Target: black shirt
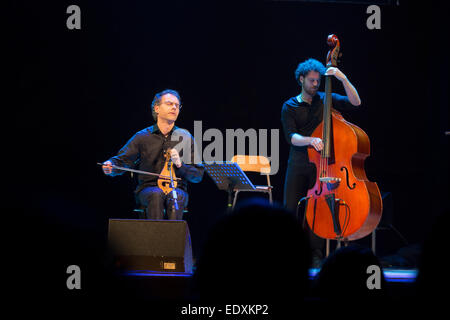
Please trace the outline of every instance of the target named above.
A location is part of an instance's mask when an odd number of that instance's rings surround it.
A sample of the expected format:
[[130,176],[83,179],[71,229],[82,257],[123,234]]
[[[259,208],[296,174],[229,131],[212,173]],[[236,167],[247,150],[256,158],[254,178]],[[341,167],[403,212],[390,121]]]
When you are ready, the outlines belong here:
[[[178,187],[187,191],[187,181],[195,183],[202,181],[204,169],[200,163],[193,163],[200,158],[193,157],[196,151],[193,136],[186,130],[174,126],[167,136],[163,135],[156,124],[136,133],[120,150],[117,155],[109,159],[114,165],[146,171],[159,174],[162,170],[165,162],[165,154],[169,148],[176,148],[182,160],[182,164],[179,169],[174,165],[176,177],[183,179],[178,183]],[[156,186],[158,177],[148,175],[138,174],[138,185],[136,190],[136,194],[140,192],[145,186]],[[114,170],[113,175],[123,174],[125,171]],[[186,152],[189,154],[182,154]]]
[[[304,166],[308,164],[309,160],[307,152],[307,146],[294,146],[291,142],[291,138],[294,133],[298,133],[304,136],[310,136],[323,119],[323,104],[325,93],[323,92],[318,92],[312,99],[311,105],[305,102],[299,102],[295,96],[286,101],[283,105],[281,113],[281,120],[285,138],[291,147],[289,156],[288,165]],[[332,107],[341,110],[349,110],[356,109],[356,107],[352,105],[347,97],[332,92]]]

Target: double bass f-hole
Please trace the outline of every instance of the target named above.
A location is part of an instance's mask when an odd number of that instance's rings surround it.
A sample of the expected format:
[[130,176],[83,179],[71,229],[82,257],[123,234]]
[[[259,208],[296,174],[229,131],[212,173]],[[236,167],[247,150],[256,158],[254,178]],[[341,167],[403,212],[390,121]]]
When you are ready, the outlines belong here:
[[318,196],[322,194],[323,188],[322,189],[323,184],[321,182],[320,185],[320,190],[319,191],[315,190],[314,193]]
[[349,176],[348,169],[344,166],[339,170],[344,171],[345,169],[346,179],[346,183],[348,188],[350,189],[354,189],[356,187],[356,183],[353,183],[350,187],[349,180]]

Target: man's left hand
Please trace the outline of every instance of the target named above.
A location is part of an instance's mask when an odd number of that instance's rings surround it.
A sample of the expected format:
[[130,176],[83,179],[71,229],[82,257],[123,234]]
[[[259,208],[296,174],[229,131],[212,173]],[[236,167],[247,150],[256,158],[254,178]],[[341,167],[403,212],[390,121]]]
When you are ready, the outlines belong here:
[[178,169],[179,168],[180,168],[182,164],[178,151],[175,149],[171,149],[171,157],[172,161]]
[[346,79],[346,77],[344,73],[337,68],[335,67],[330,67],[326,70],[325,75],[334,75],[338,80],[342,81]]

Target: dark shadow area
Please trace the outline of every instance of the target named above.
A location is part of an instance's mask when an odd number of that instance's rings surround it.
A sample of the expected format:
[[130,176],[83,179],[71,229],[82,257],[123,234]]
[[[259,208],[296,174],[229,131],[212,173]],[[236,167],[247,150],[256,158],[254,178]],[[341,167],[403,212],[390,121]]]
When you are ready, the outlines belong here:
[[[330,254],[324,261],[321,269],[316,279],[315,289],[323,304],[333,306],[342,305],[349,301],[358,305],[367,307],[370,306],[377,308],[382,307],[388,300],[388,296],[386,290],[386,282],[380,262],[370,249],[357,245],[351,244],[347,246],[339,248]],[[377,272],[379,276],[377,280],[375,277]],[[369,268],[378,268],[376,270]],[[370,278],[373,274],[374,278]]]
[[280,304],[287,308],[296,305],[305,303],[305,299],[309,294],[308,269],[311,257],[308,241],[304,234],[300,224],[293,215],[277,205],[270,206],[266,200],[260,199],[254,199],[241,202],[234,212],[226,216],[212,228],[203,253],[197,265],[197,269],[194,275],[195,291],[198,301],[204,302],[276,304]]
[[418,310],[425,310],[431,306],[436,310],[446,310],[448,306],[445,291],[449,284],[449,281],[445,271],[448,263],[447,256],[448,247],[447,243],[448,241],[447,230],[450,220],[449,216],[450,212],[447,211],[438,216],[434,221],[432,229],[428,234],[424,242],[423,249],[420,256],[419,263],[419,272],[416,280],[417,300],[416,307],[421,308]]

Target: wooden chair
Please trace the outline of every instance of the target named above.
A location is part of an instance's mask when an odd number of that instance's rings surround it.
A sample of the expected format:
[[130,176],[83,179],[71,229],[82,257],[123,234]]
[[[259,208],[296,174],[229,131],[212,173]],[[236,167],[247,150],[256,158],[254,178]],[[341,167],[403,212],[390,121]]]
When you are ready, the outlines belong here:
[[234,196],[232,208],[234,209],[239,192],[263,192],[268,194],[270,203],[273,203],[272,196],[272,188],[273,188],[270,184],[270,177],[271,167],[270,162],[268,158],[263,156],[235,155],[230,161],[237,163],[244,172],[257,172],[266,175],[267,181],[267,185],[255,185],[256,190],[234,190]]

